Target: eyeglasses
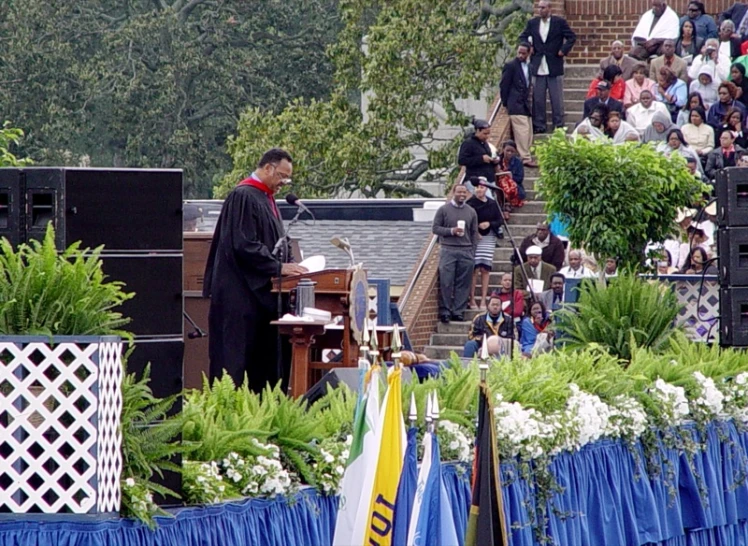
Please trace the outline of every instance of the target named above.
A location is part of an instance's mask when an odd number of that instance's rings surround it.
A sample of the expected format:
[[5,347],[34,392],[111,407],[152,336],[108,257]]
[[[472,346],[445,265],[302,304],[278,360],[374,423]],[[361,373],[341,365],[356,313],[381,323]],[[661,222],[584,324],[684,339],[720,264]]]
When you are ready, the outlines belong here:
[[280,184],[283,185],[289,184],[292,182],[290,173],[279,172],[277,166],[278,165],[273,165],[274,171],[273,176],[279,179]]
[[590,120],[598,121],[602,121],[602,118],[600,117],[594,116],[590,116]]

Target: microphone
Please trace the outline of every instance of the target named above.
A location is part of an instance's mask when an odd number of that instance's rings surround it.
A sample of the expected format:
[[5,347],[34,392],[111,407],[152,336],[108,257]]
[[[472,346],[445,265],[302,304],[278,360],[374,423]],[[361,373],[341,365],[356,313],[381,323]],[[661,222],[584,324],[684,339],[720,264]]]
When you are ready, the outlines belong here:
[[345,251],[351,249],[350,243],[344,238],[342,239],[336,236],[331,239],[330,242],[333,246]]
[[477,182],[477,185],[483,186],[490,189],[497,191],[503,191],[497,185],[486,182],[486,181],[481,180]]
[[289,193],[285,198],[288,204],[296,206],[301,210],[308,213],[312,217],[314,216],[307,206],[293,193]]

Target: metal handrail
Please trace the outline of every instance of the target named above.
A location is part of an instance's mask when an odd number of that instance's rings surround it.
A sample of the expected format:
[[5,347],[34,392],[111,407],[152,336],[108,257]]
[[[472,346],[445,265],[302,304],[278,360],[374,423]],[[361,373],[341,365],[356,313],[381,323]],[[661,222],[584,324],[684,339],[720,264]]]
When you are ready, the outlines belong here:
[[[429,245],[420,262],[413,277],[412,282],[407,286],[403,295],[399,298],[398,305],[398,310],[402,313],[415,285],[418,281],[428,260],[430,259],[431,254],[436,246],[438,239],[437,235],[432,235]],[[501,102],[500,98],[497,102],[488,119],[489,125],[493,125],[496,118],[501,107]],[[465,175],[463,171],[458,179],[458,183],[462,183]]]

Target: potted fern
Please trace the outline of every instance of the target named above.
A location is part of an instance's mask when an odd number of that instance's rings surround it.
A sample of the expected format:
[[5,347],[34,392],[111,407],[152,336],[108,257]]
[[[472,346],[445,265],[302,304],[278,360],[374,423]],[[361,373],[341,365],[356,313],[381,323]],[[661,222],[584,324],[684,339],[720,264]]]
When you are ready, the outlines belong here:
[[120,507],[120,475],[122,468],[120,417],[122,409],[122,337],[130,337],[122,328],[130,321],[115,309],[134,294],[124,293],[122,282],[108,282],[101,269],[100,249],[80,249],[78,242],[58,253],[54,231],[50,223],[42,242],[32,241],[14,248],[6,239],[0,240],[0,425],[8,449],[0,450],[0,458],[9,481],[0,483],[3,492],[0,511],[15,513],[31,512],[93,514],[117,512]]

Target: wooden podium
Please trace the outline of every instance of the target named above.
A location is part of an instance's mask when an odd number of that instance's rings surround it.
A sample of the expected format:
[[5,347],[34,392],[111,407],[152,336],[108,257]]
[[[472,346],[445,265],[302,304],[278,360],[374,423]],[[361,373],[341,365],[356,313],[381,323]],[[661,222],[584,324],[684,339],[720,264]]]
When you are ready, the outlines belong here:
[[[275,321],[271,324],[277,325],[281,334],[290,336],[293,349],[291,375],[289,382],[291,396],[301,396],[328,371],[337,367],[357,367],[359,347],[352,335],[350,312],[350,298],[353,269],[330,269],[314,273],[282,278],[280,287],[281,293],[291,293],[302,279],[308,279],[316,283],[314,288],[316,308],[329,311],[333,317],[343,315],[342,327],[325,329],[323,324],[316,322],[292,321]],[[323,362],[321,357],[313,358],[311,353],[313,349],[342,349],[342,360],[335,362]],[[278,293],[278,280],[273,280],[273,292]]]

